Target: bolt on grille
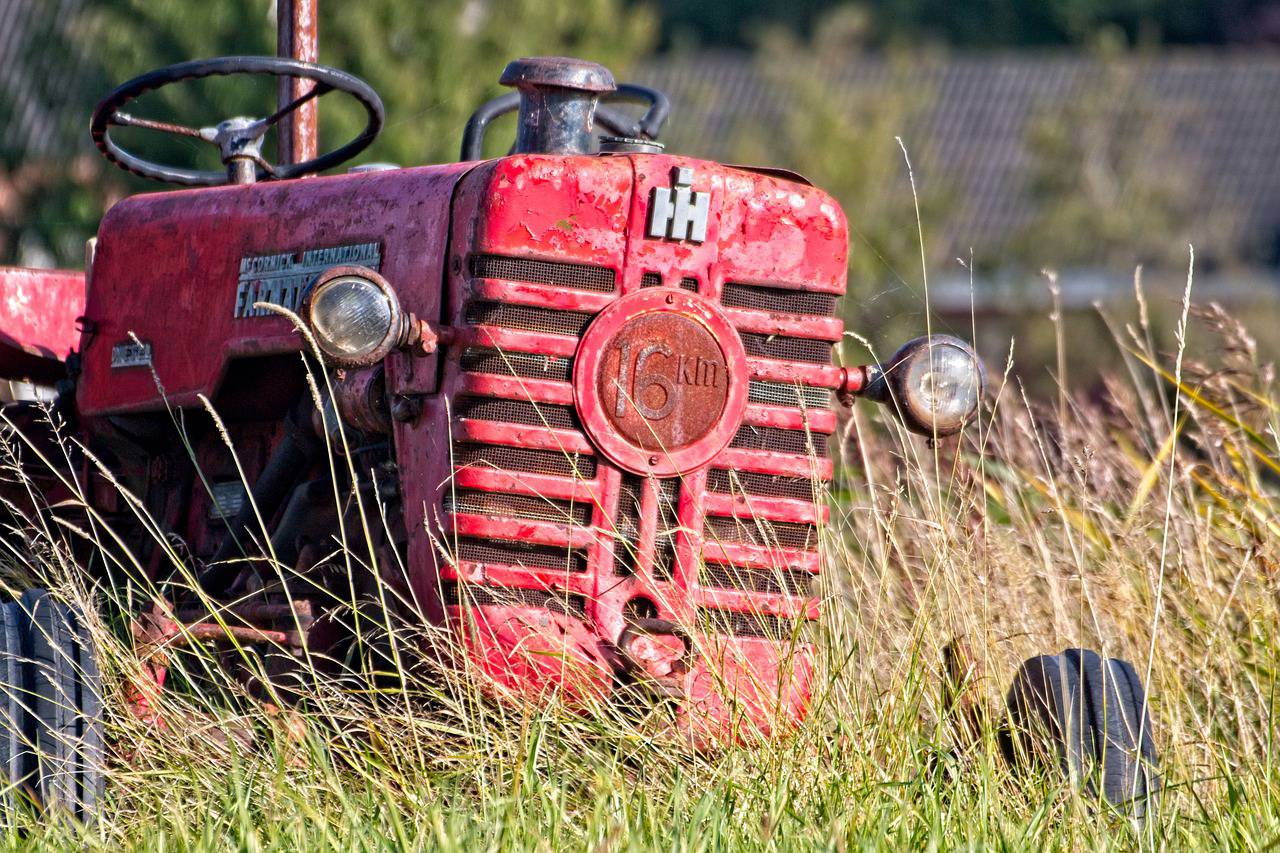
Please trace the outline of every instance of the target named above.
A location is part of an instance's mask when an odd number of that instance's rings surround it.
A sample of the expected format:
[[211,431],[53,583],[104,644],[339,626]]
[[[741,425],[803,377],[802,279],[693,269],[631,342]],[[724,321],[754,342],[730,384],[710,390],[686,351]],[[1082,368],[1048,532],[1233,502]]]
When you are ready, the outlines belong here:
[[592,506],[586,503],[547,498],[540,496],[490,492],[481,490],[457,489],[445,495],[443,505],[446,512],[548,521],[585,527],[591,524]]
[[589,480],[596,476],[596,460],[592,455],[494,445],[468,443],[456,445],[454,453],[454,461],[456,468],[471,465],[529,473],[549,474],[566,477],[577,477]]
[[812,455],[823,458],[827,453],[829,436],[821,433],[755,426],[744,424],[737,431],[729,447],[740,449],[778,452],[799,455]]
[[495,564],[521,568],[539,568],[578,573],[586,571],[587,563],[585,554],[578,550],[555,546],[535,545],[522,542],[511,542],[500,540],[459,537],[457,547],[457,560],[481,564]]
[[496,255],[473,255],[470,262],[471,273],[473,277],[498,279],[552,285],[599,292],[612,292],[616,286],[616,274],[614,270],[599,266]]
[[833,342],[821,340],[742,332],[740,336],[747,354],[751,356],[779,360],[786,360],[828,364],[832,359]]
[[808,501],[816,501],[816,484],[812,478],[765,474],[751,472],[731,471],[724,469],[711,469],[708,473],[707,488],[710,492],[729,494],[743,493],[753,495],[787,498]]
[[614,573],[620,575],[631,575],[635,574],[640,527],[642,491],[644,479],[638,475],[624,472],[621,477],[618,512],[615,527],[614,560]]
[[555,404],[487,397],[468,397],[457,400],[452,411],[455,418],[516,423],[527,425],[572,430],[581,430],[581,425],[573,407]]
[[541,308],[486,301],[476,301],[468,304],[465,319],[468,324],[504,327],[520,330],[564,335],[579,338],[595,316],[591,313]]
[[748,395],[749,402],[793,407],[814,408],[830,408],[832,403],[832,393],[830,389],[793,383],[785,383],[753,380],[749,382]]
[[672,478],[657,481],[657,497],[658,515],[653,570],[655,576],[668,580],[673,577],[676,560],[675,540],[679,523],[678,512],[680,489],[680,480]]
[[494,587],[446,581],[441,585],[445,605],[456,606],[463,604],[481,606],[491,605],[537,607],[561,614],[583,618],[585,614],[585,599],[581,596],[557,591],[502,587]]
[[568,382],[572,376],[573,359],[536,354],[475,347],[464,349],[461,359],[461,369],[465,371],[537,379],[544,379]]
[[812,596],[812,583],[817,576],[803,570],[748,567],[707,563],[703,566],[701,572],[701,585],[709,588],[750,591],[808,597]]
[[801,620],[779,617],[766,614],[699,608],[697,617],[699,628],[705,632],[783,640],[796,637]]
[[749,285],[737,283],[725,283],[721,303],[727,307],[810,316],[829,316],[834,313],[837,299],[836,295],[805,290],[759,285]]
[[818,543],[818,532],[816,526],[810,523],[774,521],[752,518],[740,518],[724,516],[707,516],[704,526],[706,541],[742,543],[764,547],[780,547],[808,551],[816,550]]

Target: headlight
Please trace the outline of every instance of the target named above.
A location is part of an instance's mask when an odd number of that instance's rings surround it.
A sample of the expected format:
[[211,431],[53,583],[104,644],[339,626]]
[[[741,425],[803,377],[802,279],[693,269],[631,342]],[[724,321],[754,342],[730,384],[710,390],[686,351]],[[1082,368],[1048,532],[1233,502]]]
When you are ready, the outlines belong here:
[[976,411],[985,386],[985,371],[980,359],[968,344],[951,336],[935,335],[917,338],[900,347],[875,379],[867,395],[886,403],[894,403],[906,426],[913,431],[926,436],[947,436],[958,432]]
[[317,345],[327,360],[340,367],[357,367],[375,364],[402,342],[405,330],[405,318],[394,292],[386,281],[377,273],[364,267],[334,267],[323,273],[313,286],[302,307],[302,317],[311,330]]

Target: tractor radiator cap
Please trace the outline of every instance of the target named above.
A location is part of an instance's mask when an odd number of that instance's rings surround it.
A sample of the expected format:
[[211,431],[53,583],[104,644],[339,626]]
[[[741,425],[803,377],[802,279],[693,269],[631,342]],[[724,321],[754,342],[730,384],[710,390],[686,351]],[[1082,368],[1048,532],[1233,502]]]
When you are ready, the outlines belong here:
[[516,87],[520,93],[518,131],[513,153],[587,154],[593,142],[591,133],[599,95],[617,90],[612,72],[597,63],[565,57],[533,57],[514,60],[508,64],[499,81],[504,85]]
[[606,67],[597,63],[568,57],[527,57],[511,61],[506,67],[500,79],[500,84],[521,89],[534,89],[553,87],[597,94],[611,92],[616,89],[616,83],[612,74]]

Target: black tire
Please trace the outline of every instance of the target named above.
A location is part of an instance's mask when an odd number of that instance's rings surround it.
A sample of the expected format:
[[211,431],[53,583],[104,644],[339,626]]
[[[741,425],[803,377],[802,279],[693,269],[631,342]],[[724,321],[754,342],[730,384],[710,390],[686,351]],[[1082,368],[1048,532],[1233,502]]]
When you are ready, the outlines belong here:
[[[16,624],[16,631],[7,630],[6,636],[19,635],[24,653],[16,665],[25,671],[18,674],[18,681],[26,686],[18,716],[22,721],[21,777],[44,810],[88,821],[96,815],[104,785],[104,764],[100,675],[86,626],[73,610],[44,591],[36,589],[26,591],[17,604],[7,605],[6,630],[10,621]],[[5,743],[11,742],[14,736],[6,732]],[[14,666],[11,655],[6,665]]]
[[1093,650],[1069,649],[1056,656],[1041,656],[1027,660],[1017,672],[1007,700],[1014,733],[1007,746],[1010,759],[1056,760],[1066,775],[1093,797],[1101,793],[1108,803],[1138,819],[1145,818],[1154,807],[1159,785],[1156,754],[1144,691],[1134,667],[1124,659],[1105,659]]
[[0,815],[12,816],[24,800],[34,771],[35,755],[31,748],[27,733],[30,729],[28,712],[29,656],[25,646],[25,620],[20,614],[17,603],[0,604],[0,784],[3,788],[3,795],[0,799]]

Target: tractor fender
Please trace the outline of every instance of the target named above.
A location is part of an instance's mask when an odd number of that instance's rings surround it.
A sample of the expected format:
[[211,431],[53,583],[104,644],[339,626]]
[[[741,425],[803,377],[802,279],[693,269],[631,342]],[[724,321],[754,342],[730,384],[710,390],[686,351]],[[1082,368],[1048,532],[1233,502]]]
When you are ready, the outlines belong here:
[[86,289],[84,273],[77,271],[0,267],[0,379],[27,380],[40,384],[51,384],[65,374],[65,358],[78,346],[80,335],[76,320],[84,314]]

